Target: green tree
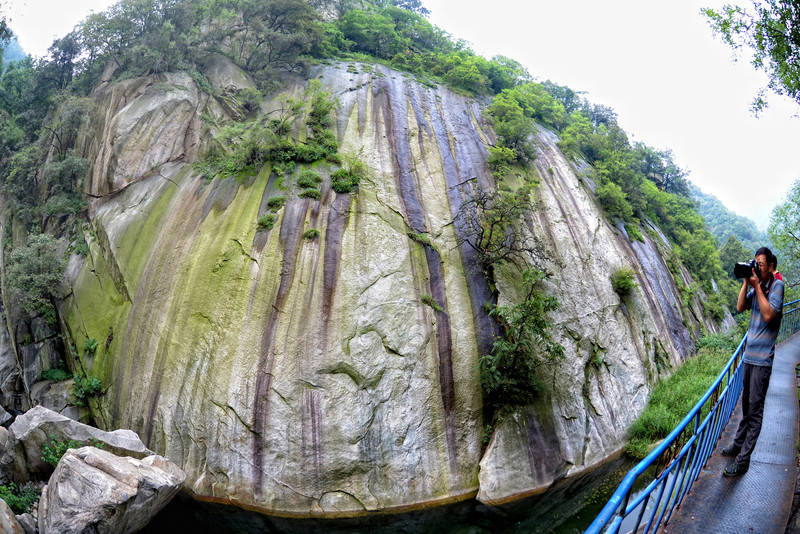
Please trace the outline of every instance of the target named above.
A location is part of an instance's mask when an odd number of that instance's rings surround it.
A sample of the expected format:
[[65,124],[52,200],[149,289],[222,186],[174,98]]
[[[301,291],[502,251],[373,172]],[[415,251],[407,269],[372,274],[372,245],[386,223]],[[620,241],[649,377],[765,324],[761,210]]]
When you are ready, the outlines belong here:
[[527,269],[522,272],[522,278],[525,294],[524,299],[518,304],[507,306],[495,306],[489,314],[498,321],[504,336],[494,342],[492,353],[480,357],[480,374],[481,384],[488,397],[488,404],[497,408],[504,405],[516,406],[530,403],[534,398],[539,387],[536,377],[536,370],[543,360],[563,357],[564,347],[553,341],[550,329],[551,324],[546,314],[558,308],[558,300],[554,297],[545,295],[538,287],[538,282],[546,278],[545,274],[535,269]]
[[727,4],[719,11],[709,8],[701,10],[706,17],[713,31],[735,50],[747,48],[752,55],[752,64],[756,69],[764,71],[768,76],[767,87],[758,92],[752,107],[756,114],[767,106],[764,97],[767,89],[781,95],[787,95],[800,104],[800,26],[800,3],[796,0],[752,0],[749,6],[745,7],[735,4]]
[[719,250],[719,255],[721,267],[730,279],[735,279],[733,272],[733,267],[736,262],[746,261],[752,257],[754,251],[748,251],[735,236],[730,235],[726,241]]
[[22,310],[32,315],[41,315],[51,324],[56,322],[56,310],[55,303],[62,281],[62,277],[65,266],[63,255],[58,252],[59,244],[54,238],[47,234],[31,234],[27,240],[27,244],[14,250],[9,254],[7,268],[5,276],[8,289],[16,296]]
[[533,120],[525,116],[523,109],[515,98],[506,91],[494,97],[488,113],[492,120],[493,126],[500,139],[501,144],[515,150],[518,156],[532,155],[533,149],[529,142],[529,138],[534,132],[534,124]]
[[785,281],[791,292],[784,299],[792,299],[800,297],[800,250],[800,179],[793,184],[785,201],[774,208],[772,212],[768,229],[768,234],[774,246],[779,261],[778,268],[785,276]]

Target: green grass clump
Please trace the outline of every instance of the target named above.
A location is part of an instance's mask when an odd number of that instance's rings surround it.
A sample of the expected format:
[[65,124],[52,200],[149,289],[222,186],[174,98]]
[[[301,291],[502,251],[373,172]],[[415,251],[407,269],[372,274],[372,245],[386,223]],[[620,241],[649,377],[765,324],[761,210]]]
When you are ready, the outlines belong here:
[[423,233],[407,232],[408,237],[414,241],[427,246],[433,246],[429,236],[427,234]]
[[321,198],[321,193],[319,189],[312,188],[308,188],[300,192],[299,195],[302,198],[308,198],[318,200]]
[[442,307],[431,295],[423,294],[420,299],[422,303],[427,305],[434,309],[437,312],[444,312]]
[[623,297],[629,295],[634,287],[636,286],[635,279],[635,271],[629,268],[619,268],[611,276],[611,281],[614,291]]
[[[701,348],[695,356],[686,361],[671,377],[659,381],[654,388],[647,406],[642,414],[629,429],[630,440],[625,451],[635,458],[643,458],[651,449],[654,443],[666,437],[680,422],[706,392],[729,359],[736,345],[731,343],[730,339],[724,342],[713,336],[706,336],[697,343]],[[702,418],[709,409],[704,408]]]
[[280,209],[285,203],[285,196],[273,196],[268,199],[267,203],[267,207],[272,211],[276,211]]
[[276,219],[276,215],[273,213],[268,213],[267,215],[260,217],[257,222],[257,229],[260,231],[267,231],[272,229],[275,223]]
[[21,514],[30,512],[33,506],[38,500],[40,496],[40,490],[31,484],[27,484],[20,486],[12,482],[6,485],[0,485],[0,499],[5,501],[15,514]]
[[308,240],[313,240],[317,238],[320,234],[319,230],[315,228],[309,228],[304,232],[303,237]]

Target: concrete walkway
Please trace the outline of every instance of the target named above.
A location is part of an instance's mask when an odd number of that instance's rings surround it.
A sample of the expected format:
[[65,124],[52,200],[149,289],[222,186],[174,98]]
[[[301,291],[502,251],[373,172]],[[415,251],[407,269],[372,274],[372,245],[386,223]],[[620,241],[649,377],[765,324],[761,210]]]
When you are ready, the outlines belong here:
[[790,515],[797,471],[798,417],[799,412],[795,367],[800,360],[800,332],[777,347],[766,401],[763,426],[747,473],[740,477],[730,478],[722,476],[722,472],[731,459],[720,456],[719,451],[732,441],[741,417],[741,406],[737,406],[711,457],[681,506],[661,532],[677,534],[692,533],[723,534],[783,534]]

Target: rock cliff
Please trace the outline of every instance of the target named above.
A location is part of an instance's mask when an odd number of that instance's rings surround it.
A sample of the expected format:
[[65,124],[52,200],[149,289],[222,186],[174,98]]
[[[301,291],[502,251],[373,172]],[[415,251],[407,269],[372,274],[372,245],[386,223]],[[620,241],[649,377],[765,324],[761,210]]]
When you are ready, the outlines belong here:
[[[491,504],[544,489],[555,480],[588,469],[621,448],[627,427],[645,406],[653,381],[691,353],[697,332],[719,328],[701,316],[699,302],[686,308],[663,258],[669,246],[655,227],[638,243],[610,224],[594,202],[589,180],[559,152],[555,135],[540,129],[537,138],[538,207],[525,221],[547,252],[546,292],[557,296],[561,306],[553,315],[555,339],[565,347],[566,358],[542,368],[544,389],[536,404],[505,418],[482,449],[483,418],[477,359],[491,347],[494,328],[484,308],[492,293],[454,218],[467,207],[469,184],[491,185],[486,146],[495,139],[478,102],[380,66],[322,66],[312,73],[338,100],[335,124],[341,154],[357,154],[369,170],[356,195],[338,194],[330,188],[330,167],[320,164],[321,199],[303,198],[268,168],[245,179],[203,179],[192,167],[215,132],[206,117],[224,118],[230,113],[223,99],[200,91],[188,74],[166,74],[103,85],[92,94],[94,109],[81,138],[81,151],[92,160],[87,257],[72,256],[67,274],[73,290],[59,308],[75,347],[94,337],[99,343],[95,353],[73,354],[73,364],[100,378],[106,393],[90,403],[96,422],[106,428],[133,428],[149,448],[178,464],[187,474],[186,486],[195,497],[286,516],[351,516],[375,510],[403,509],[473,497]],[[218,94],[251,85],[246,76],[220,57],[205,72]],[[637,270],[637,288],[623,302],[613,290],[608,276],[620,266]],[[267,200],[278,193],[287,197],[272,230],[260,230],[256,221],[267,212]],[[518,289],[512,273],[496,273],[500,304],[514,301]],[[281,94],[301,95],[308,81],[296,79]],[[440,313],[421,301],[428,294],[444,309]],[[316,239],[303,238],[308,228],[320,230]],[[280,95],[271,96],[263,109],[273,109]],[[424,233],[430,245],[408,237]]]

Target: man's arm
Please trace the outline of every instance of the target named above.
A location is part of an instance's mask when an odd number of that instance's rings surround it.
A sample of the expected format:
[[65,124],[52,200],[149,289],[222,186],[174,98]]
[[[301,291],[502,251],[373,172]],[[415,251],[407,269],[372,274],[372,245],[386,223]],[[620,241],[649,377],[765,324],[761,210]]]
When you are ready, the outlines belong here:
[[754,297],[758,299],[759,309],[764,321],[768,323],[774,319],[777,313],[772,307],[769,302],[760,285],[761,284],[757,284],[754,289],[755,289]]
[[737,301],[737,312],[741,313],[746,310],[747,305],[747,301],[748,281],[745,277],[742,287],[740,290]]

